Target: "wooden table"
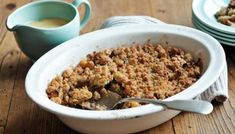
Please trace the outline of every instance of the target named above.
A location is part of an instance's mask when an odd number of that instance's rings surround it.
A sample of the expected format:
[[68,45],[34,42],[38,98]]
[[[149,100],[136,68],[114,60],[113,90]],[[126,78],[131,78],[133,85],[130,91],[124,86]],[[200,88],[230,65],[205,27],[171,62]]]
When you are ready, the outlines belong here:
[[[8,14],[17,8],[29,2],[29,0],[0,0],[0,78],[0,134],[33,133],[47,134],[48,133],[54,134],[77,133],[67,127],[53,115],[41,109],[28,98],[25,92],[24,83],[26,74],[32,64],[29,58],[28,58],[19,50],[12,33],[7,31],[5,27],[5,20]],[[191,0],[90,0],[93,10],[92,16],[87,26],[82,32],[82,34],[99,29],[104,20],[111,16],[120,15],[146,15],[155,17],[167,23],[183,25],[193,27],[191,20]],[[200,133],[211,134],[222,133],[235,133],[235,53],[235,47],[224,46],[227,58],[229,71],[229,93],[230,99],[223,104],[213,103],[214,107],[214,111],[209,115],[205,116],[189,113],[185,113],[183,112],[169,121],[161,125],[140,133],[147,134],[163,133],[167,134],[178,133],[176,134]]]

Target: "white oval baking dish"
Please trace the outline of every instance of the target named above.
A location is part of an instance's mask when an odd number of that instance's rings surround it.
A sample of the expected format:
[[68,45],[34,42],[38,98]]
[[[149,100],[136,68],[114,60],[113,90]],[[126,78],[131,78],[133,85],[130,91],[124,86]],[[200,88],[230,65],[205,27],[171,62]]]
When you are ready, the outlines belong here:
[[167,100],[184,99],[192,99],[199,94],[206,90],[210,85],[214,83],[219,76],[225,64],[225,55],[223,49],[219,43],[219,42],[210,36],[204,33],[194,29],[182,26],[161,24],[155,25],[144,25],[122,26],[100,30],[79,36],[60,45],[50,51],[37,60],[28,72],[25,83],[26,91],[29,97],[42,108],[56,115],[68,126],[77,131],[85,133],[129,133],[136,132],[151,128],[165,122],[178,114],[180,111],[169,110],[165,110],[160,106],[155,106],[150,104],[139,107],[127,109],[104,111],[94,111],[84,110],[63,106],[55,103],[49,100],[45,91],[50,80],[58,74],[60,74],[64,70],[77,65],[81,58],[85,58],[86,54],[108,48],[113,48],[125,45],[133,45],[133,43],[143,44],[148,41],[155,43],[167,44],[172,46],[181,48],[193,54],[197,58],[201,58],[203,62],[204,72],[201,78],[194,84],[185,90],[173,96],[166,99]]

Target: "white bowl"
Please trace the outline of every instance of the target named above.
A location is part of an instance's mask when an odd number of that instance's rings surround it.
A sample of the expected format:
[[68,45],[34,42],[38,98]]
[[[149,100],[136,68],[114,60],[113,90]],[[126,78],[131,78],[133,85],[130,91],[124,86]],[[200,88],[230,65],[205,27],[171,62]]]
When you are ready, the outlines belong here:
[[148,129],[158,125],[168,120],[177,115],[180,111],[169,110],[165,110],[160,106],[155,106],[150,104],[139,107],[127,109],[104,111],[94,111],[84,110],[63,106],[55,103],[49,100],[45,91],[50,80],[58,74],[61,74],[63,70],[77,65],[81,58],[83,58],[89,53],[108,48],[113,48],[125,45],[133,45],[133,43],[138,43],[143,44],[149,40],[153,43],[159,43],[168,44],[173,46],[182,48],[191,53],[197,58],[202,58],[204,68],[204,72],[201,78],[194,84],[185,90],[173,96],[166,99],[166,100],[187,99],[191,99],[206,90],[219,76],[225,64],[225,55],[222,47],[216,40],[207,34],[194,29],[182,26],[161,24],[155,25],[143,25],[123,26],[105,29],[93,32],[77,37],[58,46],[47,53],[34,63],[27,75],[25,84],[27,93],[30,98],[42,108],[56,115],[68,126],[77,131],[85,133],[132,133]]

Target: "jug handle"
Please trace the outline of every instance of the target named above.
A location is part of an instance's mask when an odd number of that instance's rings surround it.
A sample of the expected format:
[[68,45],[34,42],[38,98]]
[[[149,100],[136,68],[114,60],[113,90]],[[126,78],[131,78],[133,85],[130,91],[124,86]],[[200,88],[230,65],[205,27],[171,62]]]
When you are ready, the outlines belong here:
[[80,30],[82,30],[87,23],[91,15],[91,6],[88,0],[74,0],[72,4],[77,7],[78,7],[83,4],[85,4],[85,14],[83,18],[80,23]]

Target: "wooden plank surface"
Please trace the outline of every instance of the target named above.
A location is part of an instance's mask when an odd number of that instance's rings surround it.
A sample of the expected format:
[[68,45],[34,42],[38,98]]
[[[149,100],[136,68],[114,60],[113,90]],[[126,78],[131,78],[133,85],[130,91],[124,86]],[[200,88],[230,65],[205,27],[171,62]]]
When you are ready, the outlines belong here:
[[7,29],[6,31],[5,25],[5,21],[8,15],[17,8],[30,1],[32,0],[0,0],[0,21],[1,19],[0,24],[0,39],[4,39],[2,38],[5,36]]
[[3,54],[4,52],[6,53],[2,56],[0,58],[2,57],[2,59],[0,67],[0,99],[5,101],[0,101],[0,126],[6,125],[5,124],[6,122],[9,109],[10,101],[11,101],[11,97],[14,87],[14,83],[17,70],[19,55],[20,55],[20,51],[17,49],[12,49],[12,44],[15,44],[13,37],[12,39],[12,34],[8,33],[9,36],[5,36],[7,37],[3,40],[4,45],[8,46],[10,50],[6,51],[7,49],[6,47],[0,50],[4,50],[0,53]]
[[[5,0],[0,0],[0,81],[0,134],[24,133],[29,134],[34,133],[42,134],[46,133],[55,134],[62,134],[67,133],[72,134],[77,133],[67,127],[53,115],[41,109],[28,98],[24,90],[24,82],[26,74],[32,63],[18,48],[12,33],[6,32],[5,23],[6,16],[16,8],[28,2],[28,0],[19,1],[15,0],[3,1]],[[122,15],[146,15],[155,17],[167,23],[178,24],[193,27],[191,20],[191,0],[90,0],[92,6],[93,12],[92,16],[87,26],[82,30],[81,34],[99,29],[104,20],[111,16]],[[205,116],[189,113],[182,113],[171,120],[152,129],[141,132],[143,134],[171,134],[206,133],[204,134],[211,133],[213,134],[218,133],[235,133],[235,53],[234,55],[235,48],[231,47],[224,47],[225,49],[228,63],[229,73],[229,93],[230,99],[223,104],[213,103],[214,107],[214,111],[209,115]]]
[[0,127],[0,134],[3,134],[4,132],[4,127]]
[[24,91],[24,85],[21,83],[24,83],[25,77],[28,70],[32,64],[30,60],[22,54],[21,53],[18,69],[19,67],[19,69],[17,73],[15,83],[14,92],[12,96],[11,104],[8,118],[7,125],[5,129],[5,134],[12,134],[16,132],[19,133],[36,134],[34,133],[43,134],[56,133],[54,134],[71,132],[73,131],[66,127],[53,115],[48,113],[41,109],[29,99]]
[[154,128],[141,132],[139,133],[142,134],[173,134],[174,132],[174,130],[173,125],[171,120],[158,126]]
[[0,75],[0,100],[4,100],[5,101],[0,101],[0,126],[5,126],[10,104],[11,97],[13,90],[14,83],[15,79],[18,61],[18,59],[20,52],[18,48],[16,46],[14,38],[12,38],[12,33],[6,32],[7,31],[5,27],[5,21],[7,17],[12,11],[26,3],[30,1],[28,0],[23,0],[19,1],[15,0],[9,1],[1,0],[0,3],[0,20],[1,18],[0,25]]

